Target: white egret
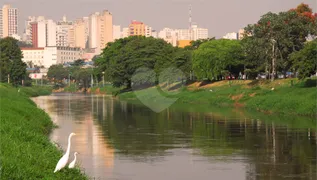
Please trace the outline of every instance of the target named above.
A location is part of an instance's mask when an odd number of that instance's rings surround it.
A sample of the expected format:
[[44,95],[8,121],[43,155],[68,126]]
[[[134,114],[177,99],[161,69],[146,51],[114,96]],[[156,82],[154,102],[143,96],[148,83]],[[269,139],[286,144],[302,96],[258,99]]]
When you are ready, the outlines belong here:
[[75,166],[76,161],[77,157],[76,155],[79,153],[75,152],[74,155],[74,160],[70,163],[68,167],[70,168],[74,168]]
[[54,171],[54,173],[60,170],[65,167],[68,161],[70,152],[71,141],[71,137],[77,134],[73,133],[71,133],[68,138],[68,145],[67,150],[65,154],[63,156],[58,162]]

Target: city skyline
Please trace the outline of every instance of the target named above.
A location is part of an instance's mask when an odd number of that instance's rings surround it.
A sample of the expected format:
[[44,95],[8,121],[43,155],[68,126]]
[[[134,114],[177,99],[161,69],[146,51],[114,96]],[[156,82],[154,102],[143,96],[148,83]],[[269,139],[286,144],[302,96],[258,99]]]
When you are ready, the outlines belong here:
[[[157,32],[166,27],[173,28],[188,28],[189,10],[189,4],[192,4],[192,21],[201,27],[209,30],[209,37],[215,37],[219,38],[229,32],[235,32],[249,24],[255,23],[260,16],[270,11],[275,12],[284,11],[295,7],[302,2],[308,4],[315,13],[317,4],[315,0],[296,0],[285,3],[285,1],[279,0],[277,1],[271,0],[256,2],[250,0],[240,1],[230,1],[228,0],[220,2],[194,1],[190,0],[178,1],[169,1],[165,0],[148,2],[141,0],[134,2],[127,0],[121,0],[120,2],[109,0],[105,2],[100,0],[83,0],[72,2],[57,0],[44,3],[43,1],[39,0],[22,1],[16,0],[6,0],[0,5],[9,4],[15,8],[19,8],[18,32],[21,36],[25,27],[24,23],[28,16],[44,16],[55,21],[60,21],[65,14],[68,19],[73,21],[79,18],[88,16],[92,13],[104,10],[109,10],[113,15],[113,23],[122,27],[127,27],[132,20],[136,20],[141,21],[150,26]],[[63,2],[63,6],[60,6],[59,2]],[[68,10],[71,6],[73,11]]]

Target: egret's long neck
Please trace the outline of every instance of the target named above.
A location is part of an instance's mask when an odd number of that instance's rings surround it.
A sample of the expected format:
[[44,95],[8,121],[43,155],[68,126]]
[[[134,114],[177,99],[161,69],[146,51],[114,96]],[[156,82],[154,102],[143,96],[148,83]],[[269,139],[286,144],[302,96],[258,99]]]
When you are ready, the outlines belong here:
[[71,137],[73,136],[69,136],[68,141],[68,145],[66,153],[68,156],[70,152],[71,141]]
[[77,157],[75,153],[74,157],[75,155],[74,161],[76,161]]

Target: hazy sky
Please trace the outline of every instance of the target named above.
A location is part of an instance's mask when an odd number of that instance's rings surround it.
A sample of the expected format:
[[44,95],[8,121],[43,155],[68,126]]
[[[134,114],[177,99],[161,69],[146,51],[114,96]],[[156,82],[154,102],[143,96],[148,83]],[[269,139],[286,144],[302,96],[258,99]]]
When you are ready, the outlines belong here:
[[151,26],[158,31],[165,27],[176,28],[188,28],[188,14],[189,4],[192,4],[192,20],[201,27],[209,29],[209,37],[220,37],[229,32],[235,32],[249,24],[254,23],[265,13],[269,11],[274,12],[285,11],[296,6],[302,2],[307,3],[316,13],[317,7],[317,0],[0,0],[0,5],[9,4],[19,9],[19,33],[22,33],[24,29],[24,22],[28,16],[38,16],[42,15],[53,20],[60,20],[64,14],[71,20],[89,15],[94,12],[106,9],[113,13],[113,23],[122,27],[127,27],[131,20],[139,20]]

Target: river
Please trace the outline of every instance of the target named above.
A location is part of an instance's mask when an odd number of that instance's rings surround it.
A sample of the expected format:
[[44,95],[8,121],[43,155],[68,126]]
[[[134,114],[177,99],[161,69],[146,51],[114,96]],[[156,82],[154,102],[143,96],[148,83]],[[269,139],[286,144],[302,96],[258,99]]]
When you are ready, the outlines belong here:
[[78,151],[77,159],[82,170],[91,177],[98,179],[139,180],[199,180],[216,179],[214,180],[252,180],[261,179],[265,180],[302,179],[313,180],[317,179],[316,162],[316,128],[309,128],[314,121],[304,118],[299,120],[290,118],[261,115],[246,114],[235,110],[203,110],[205,107],[175,105],[159,113],[155,113],[145,106],[117,100],[107,96],[61,93],[56,93],[49,96],[44,96],[33,98],[35,103],[49,114],[53,122],[59,126],[50,135],[51,140],[66,150],[68,135],[72,132],[78,134],[72,138],[70,162],[73,158],[73,152]]

